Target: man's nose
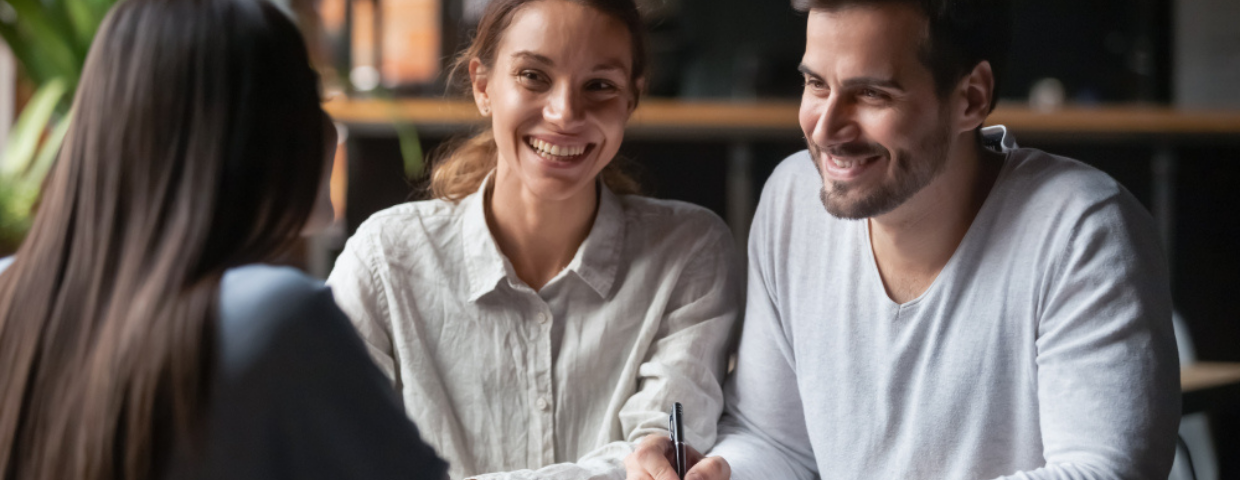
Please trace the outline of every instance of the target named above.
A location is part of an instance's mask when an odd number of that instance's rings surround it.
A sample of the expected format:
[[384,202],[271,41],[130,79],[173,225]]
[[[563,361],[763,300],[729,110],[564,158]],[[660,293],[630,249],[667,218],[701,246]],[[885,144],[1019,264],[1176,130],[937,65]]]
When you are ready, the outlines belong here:
[[818,117],[814,129],[811,134],[811,140],[816,144],[822,147],[828,147],[847,143],[856,139],[859,131],[854,115],[853,108],[844,102],[835,94],[822,101],[817,113]]

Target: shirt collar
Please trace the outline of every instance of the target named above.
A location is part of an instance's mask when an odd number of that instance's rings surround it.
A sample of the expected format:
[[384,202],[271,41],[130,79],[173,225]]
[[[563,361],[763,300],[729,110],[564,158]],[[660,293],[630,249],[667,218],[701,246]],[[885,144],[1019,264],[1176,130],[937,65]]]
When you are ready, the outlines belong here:
[[[592,227],[585,240],[566,269],[577,276],[602,298],[607,298],[617,276],[625,233],[625,221],[623,209],[619,199],[603,182],[598,181],[599,205]],[[484,179],[476,192],[462,199],[463,219],[461,229],[465,260],[469,284],[469,301],[474,302],[497,288],[499,282],[508,279],[514,286],[520,282],[511,264],[499,249],[487,225],[485,210],[485,194],[494,177],[494,171]]]
[[473,302],[495,289],[499,282],[506,278],[512,267],[500,251],[490,232],[486,219],[485,208],[485,194],[494,175],[494,171],[483,180],[476,192],[467,196],[460,201],[463,214],[461,231],[465,262],[469,283],[469,301]]
[[992,149],[1001,153],[1006,153],[1019,148],[1014,137],[1004,125],[994,125],[996,126],[984,127],[981,131],[981,135],[983,140],[983,144]]
[[625,215],[619,199],[602,181],[598,181],[599,202],[598,209],[590,232],[567,269],[574,273],[601,297],[606,299],[609,295],[616,278],[621,257],[626,231]]

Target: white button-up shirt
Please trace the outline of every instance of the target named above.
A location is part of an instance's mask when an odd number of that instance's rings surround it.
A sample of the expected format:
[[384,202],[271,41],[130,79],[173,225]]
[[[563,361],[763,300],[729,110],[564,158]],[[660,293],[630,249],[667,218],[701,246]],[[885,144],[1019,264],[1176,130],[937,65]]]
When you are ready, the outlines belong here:
[[489,473],[495,478],[624,478],[623,459],[642,436],[667,433],[668,412],[673,402],[684,403],[688,443],[703,452],[715,442],[729,342],[743,297],[730,233],[717,215],[687,203],[614,194],[600,184],[599,207],[591,230],[568,267],[537,292],[521,281],[491,236],[484,214],[484,186],[457,204],[440,200],[407,203],[379,212],[363,223],[346,245],[328,281],[339,304],[359,330],[376,362],[399,390],[407,412],[433,447],[450,463],[450,477],[457,479]]

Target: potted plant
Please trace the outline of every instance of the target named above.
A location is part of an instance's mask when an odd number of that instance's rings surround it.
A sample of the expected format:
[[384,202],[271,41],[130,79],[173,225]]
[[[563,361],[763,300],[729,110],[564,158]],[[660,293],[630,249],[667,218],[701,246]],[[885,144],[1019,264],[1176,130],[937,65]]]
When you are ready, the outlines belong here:
[[43,180],[54,161],[68,128],[71,102],[92,40],[104,17],[116,0],[0,0],[0,36],[13,53],[28,81],[37,86],[16,120],[0,155],[0,254],[8,254],[15,250],[29,228],[32,214]]

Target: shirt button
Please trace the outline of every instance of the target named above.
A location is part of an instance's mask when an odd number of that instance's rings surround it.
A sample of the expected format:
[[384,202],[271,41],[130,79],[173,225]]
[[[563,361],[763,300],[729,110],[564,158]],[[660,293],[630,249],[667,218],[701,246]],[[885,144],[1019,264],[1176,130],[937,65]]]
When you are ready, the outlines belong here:
[[544,397],[537,399],[536,405],[537,405],[538,409],[545,411],[548,410],[550,406],[550,402]]
[[537,318],[537,321],[544,324],[550,321],[550,315],[546,313],[540,313]]

